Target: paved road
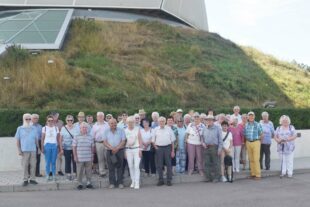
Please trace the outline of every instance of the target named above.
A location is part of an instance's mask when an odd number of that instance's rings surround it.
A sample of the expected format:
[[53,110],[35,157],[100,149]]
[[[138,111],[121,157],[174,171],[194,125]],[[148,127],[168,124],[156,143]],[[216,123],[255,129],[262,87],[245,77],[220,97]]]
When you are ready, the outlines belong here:
[[197,206],[228,207],[238,206],[239,207],[256,207],[261,206],[284,207],[288,206],[301,207],[305,207],[310,205],[310,174],[300,174],[291,179],[286,178],[282,179],[275,177],[265,178],[260,181],[248,180],[241,180],[232,184],[228,183],[203,183],[177,184],[171,187],[163,186],[164,187],[151,186],[145,187],[139,190],[125,189],[121,190],[117,189],[109,190],[108,189],[76,191],[63,191],[35,192],[15,193],[0,193],[0,206],[7,207],[32,206],[33,207],[72,207],[76,207],[81,206],[86,207],[97,206],[129,207],[133,206],[160,207],[165,206],[174,207],[193,207]]

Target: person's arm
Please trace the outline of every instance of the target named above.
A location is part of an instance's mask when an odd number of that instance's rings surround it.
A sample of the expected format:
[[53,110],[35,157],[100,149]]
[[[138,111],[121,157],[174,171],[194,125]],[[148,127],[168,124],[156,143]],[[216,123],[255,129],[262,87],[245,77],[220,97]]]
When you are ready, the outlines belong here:
[[223,141],[221,129],[222,128],[218,127],[218,144],[219,142],[218,147],[218,156],[220,156],[223,148]]
[[103,142],[106,147],[110,150],[113,150],[113,147],[109,144],[107,140],[104,140]]
[[22,153],[20,141],[21,140],[17,139],[17,144],[18,154],[21,156],[23,156],[23,151]]
[[139,130],[138,134],[139,148],[139,157],[141,158],[142,157],[142,153],[143,145],[142,138],[140,130]]
[[77,152],[77,146],[73,146],[73,150],[74,160],[77,164],[78,161]]
[[42,133],[41,144],[41,153],[44,154],[44,143],[46,134],[44,133]]
[[153,146],[157,151],[158,147],[156,145],[156,130],[155,128],[152,134],[152,144]]
[[287,141],[294,141],[297,137],[297,133],[296,135],[295,128],[293,126],[289,126],[293,129],[289,129],[292,131],[292,135],[288,137]]
[[260,123],[258,123],[258,128],[259,136],[259,140],[262,142],[264,138],[264,135],[262,127]]
[[170,130],[170,134],[171,144],[171,158],[174,158],[175,156],[174,147],[176,139],[176,137],[174,132],[171,128]]
[[41,154],[41,152],[39,144],[39,139],[37,136],[36,141],[36,146],[38,150],[37,149],[37,154]]
[[62,143],[59,131],[57,134],[57,140],[59,148],[59,153],[60,155],[63,154],[63,150]]

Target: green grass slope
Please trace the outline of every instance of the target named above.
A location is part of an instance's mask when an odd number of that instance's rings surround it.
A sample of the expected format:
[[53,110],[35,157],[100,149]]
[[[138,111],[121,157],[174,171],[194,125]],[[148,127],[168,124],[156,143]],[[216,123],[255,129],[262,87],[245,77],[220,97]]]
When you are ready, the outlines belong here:
[[[295,66],[266,55],[252,48],[241,47],[215,34],[187,29],[175,28],[156,22],[117,23],[96,21],[73,20],[63,51],[46,52],[33,56],[24,51],[13,48],[0,60],[0,76],[11,76],[10,81],[0,81],[1,93],[0,108],[30,108],[51,109],[55,108],[72,109],[112,109],[119,108],[128,109],[144,107],[151,108],[179,107],[194,108],[198,107],[203,108],[212,107],[221,108],[230,107],[237,104],[243,107],[260,107],[265,100],[277,101],[277,105],[281,107],[289,107],[306,108],[310,106],[310,88],[309,73],[301,70]],[[54,60],[53,64],[48,64],[48,60]]]

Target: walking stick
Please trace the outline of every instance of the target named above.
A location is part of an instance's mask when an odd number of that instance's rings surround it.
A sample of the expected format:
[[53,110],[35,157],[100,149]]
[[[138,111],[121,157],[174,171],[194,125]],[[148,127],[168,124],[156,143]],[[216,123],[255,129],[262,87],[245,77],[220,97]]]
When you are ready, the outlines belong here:
[[281,178],[285,175],[282,175],[283,168],[284,156],[284,145],[283,141],[281,141],[282,145],[281,143],[282,151],[282,156],[281,169],[281,173],[280,178]]

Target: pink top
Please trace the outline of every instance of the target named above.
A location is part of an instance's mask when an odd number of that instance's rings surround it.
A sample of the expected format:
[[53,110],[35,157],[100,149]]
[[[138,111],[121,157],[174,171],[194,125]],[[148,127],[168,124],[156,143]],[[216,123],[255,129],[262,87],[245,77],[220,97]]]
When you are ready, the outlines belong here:
[[243,141],[243,127],[240,123],[237,127],[234,127],[230,126],[228,130],[229,131],[232,133],[233,141],[233,146],[241,146]]

